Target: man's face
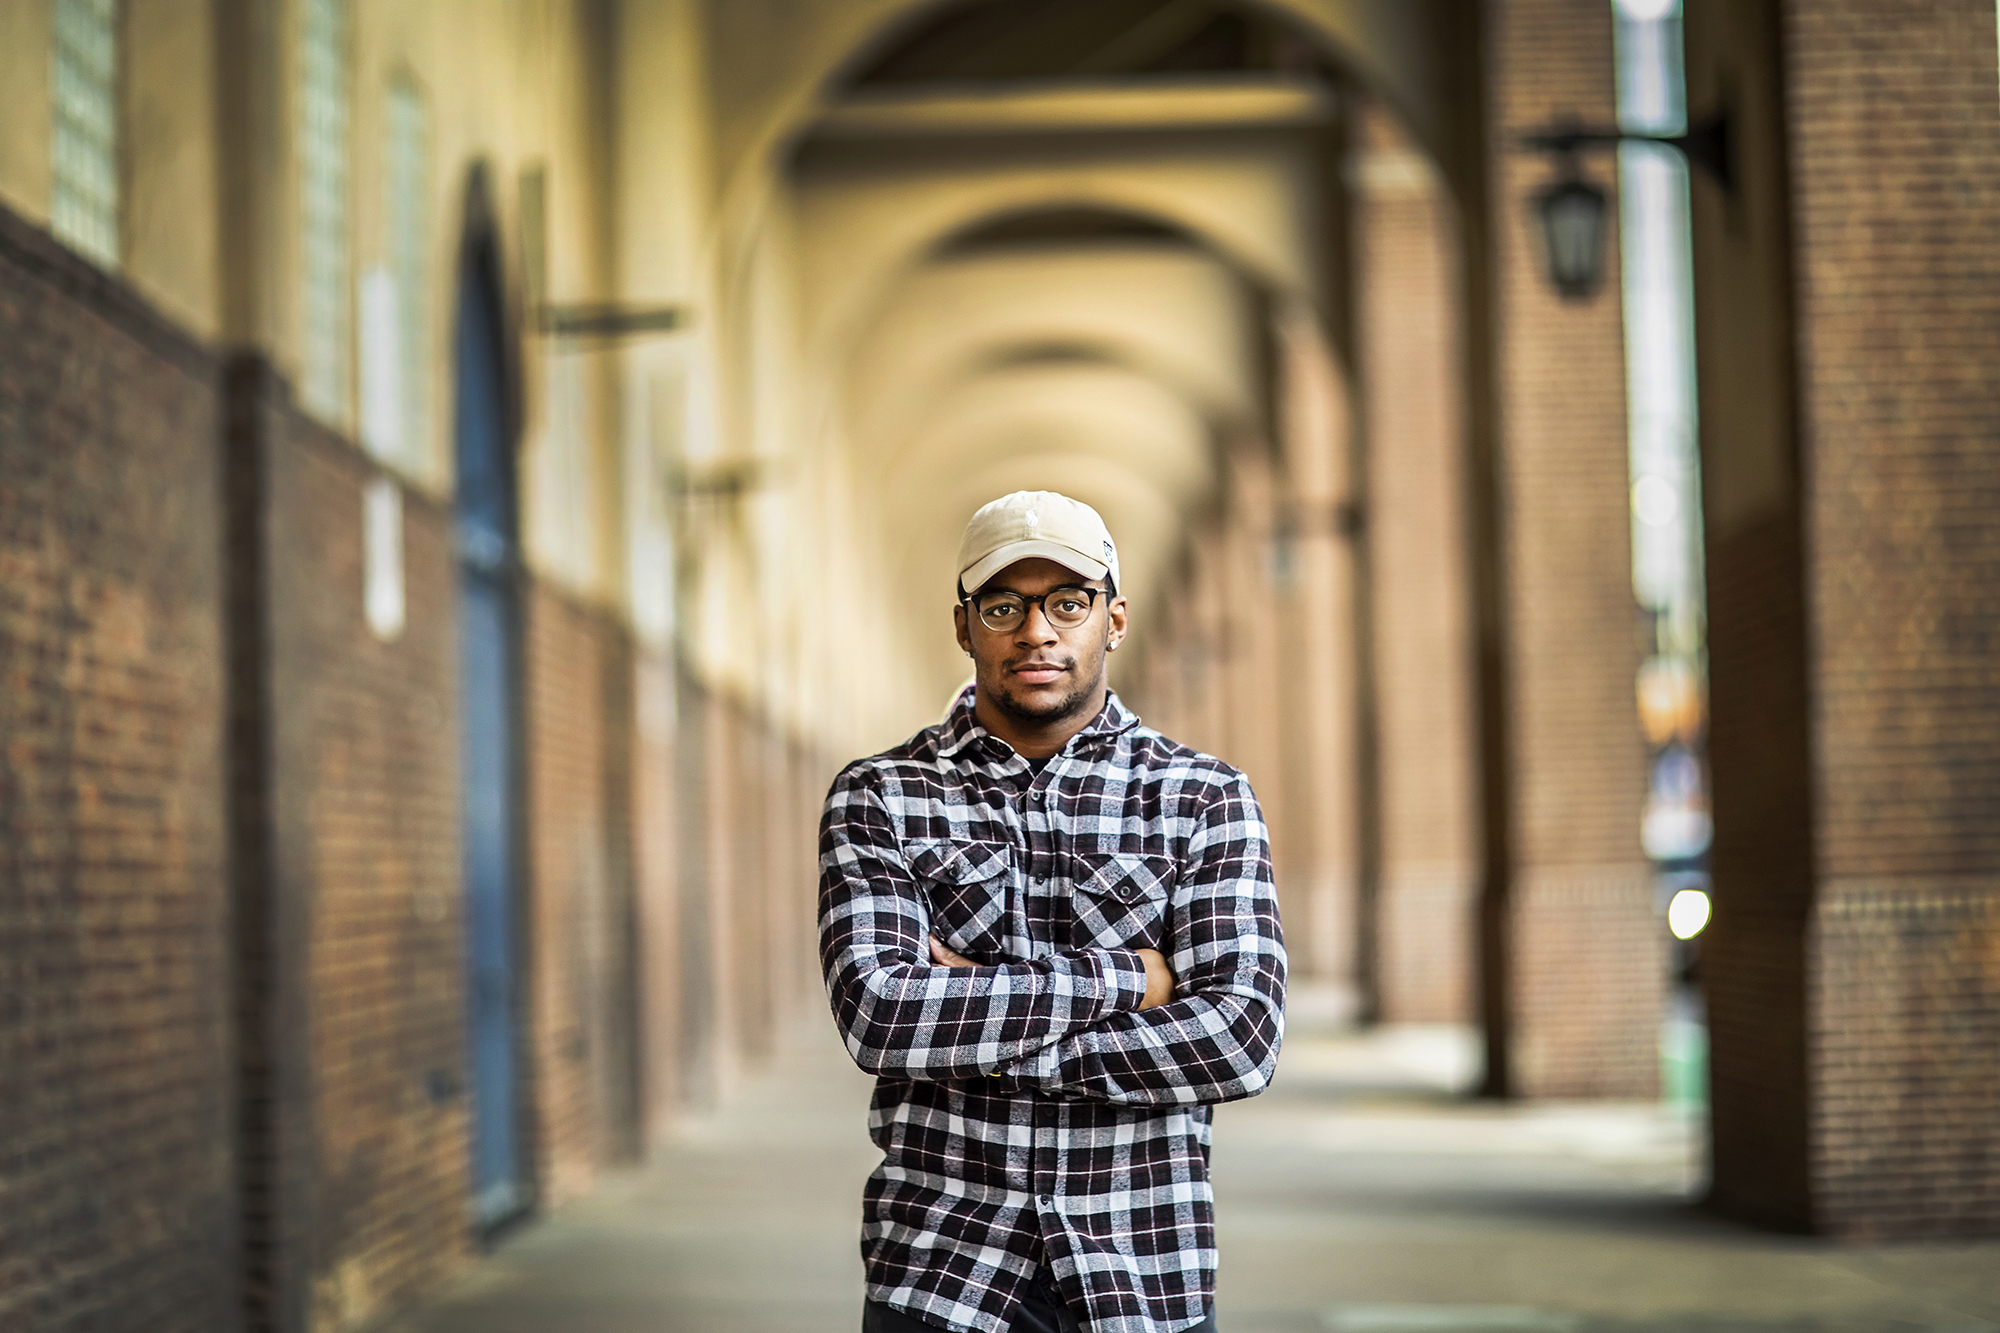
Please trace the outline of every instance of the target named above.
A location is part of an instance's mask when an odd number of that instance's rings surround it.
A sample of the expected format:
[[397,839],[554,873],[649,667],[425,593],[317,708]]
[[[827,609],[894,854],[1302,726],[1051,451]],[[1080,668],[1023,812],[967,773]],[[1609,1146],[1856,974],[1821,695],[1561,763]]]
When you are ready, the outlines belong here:
[[963,602],[954,611],[959,645],[973,656],[980,698],[1025,725],[1039,727],[1059,723],[1102,706],[1108,649],[1125,636],[1126,599],[1105,596],[1106,580],[1090,580],[1052,561],[1034,557],[1007,566],[976,592],[989,595],[1006,590],[1034,598],[1068,586],[1099,589],[1087,618],[1071,629],[1053,626],[1042,603],[1030,603],[1019,625],[998,632],[986,626]]

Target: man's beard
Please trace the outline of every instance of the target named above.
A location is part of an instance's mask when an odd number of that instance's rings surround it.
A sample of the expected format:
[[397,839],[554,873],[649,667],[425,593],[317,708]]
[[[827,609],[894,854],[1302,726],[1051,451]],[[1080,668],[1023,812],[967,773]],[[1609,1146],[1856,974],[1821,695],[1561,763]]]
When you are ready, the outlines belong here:
[[[1102,677],[1101,667],[1098,678],[1078,685],[1073,691],[1048,705],[1039,707],[1026,705],[1003,688],[995,689],[991,695],[991,701],[996,708],[1019,721],[1035,725],[1044,725],[1069,719],[1088,707],[1093,693]],[[1076,664],[1073,658],[1067,665],[1073,673]]]

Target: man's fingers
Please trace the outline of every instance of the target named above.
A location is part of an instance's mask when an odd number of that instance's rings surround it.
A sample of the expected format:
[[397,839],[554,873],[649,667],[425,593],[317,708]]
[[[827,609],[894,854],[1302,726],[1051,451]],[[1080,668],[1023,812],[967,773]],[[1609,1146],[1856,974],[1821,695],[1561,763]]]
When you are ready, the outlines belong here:
[[929,944],[932,957],[937,964],[949,967],[964,967],[977,966],[973,961],[956,952],[944,944],[934,934],[929,936]]

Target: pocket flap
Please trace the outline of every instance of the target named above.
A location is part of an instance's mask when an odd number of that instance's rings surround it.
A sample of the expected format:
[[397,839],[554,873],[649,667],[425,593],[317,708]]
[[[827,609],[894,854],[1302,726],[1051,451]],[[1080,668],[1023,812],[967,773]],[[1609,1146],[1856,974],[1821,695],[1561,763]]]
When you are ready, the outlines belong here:
[[907,842],[904,847],[906,861],[918,877],[932,882],[970,884],[993,878],[1005,872],[1009,864],[1012,849],[1003,844],[943,839],[918,839]]
[[1175,880],[1174,862],[1162,855],[1123,853],[1078,853],[1082,866],[1077,878],[1078,886],[1088,892],[1107,895],[1128,903],[1153,895],[1165,896]]

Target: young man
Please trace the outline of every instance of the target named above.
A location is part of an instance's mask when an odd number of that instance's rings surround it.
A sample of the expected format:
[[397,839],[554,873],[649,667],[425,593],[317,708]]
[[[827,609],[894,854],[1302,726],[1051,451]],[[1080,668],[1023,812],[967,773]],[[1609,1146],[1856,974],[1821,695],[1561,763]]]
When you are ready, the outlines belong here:
[[1286,964],[1263,822],[1242,774],[1142,726],[1106,688],[1106,659],[1127,633],[1115,546],[1095,510],[1052,492],[1019,492],[987,504],[971,519],[960,549],[956,633],[977,674],[943,721],[893,750],[848,766],[830,790],[821,830],[820,951],[834,1014],[856,1063],[878,1077],[869,1126],[885,1157],[865,1188],[863,1242],[867,1287],[863,1333],[914,1333],[937,1328],[988,1333],[1212,1331],[1215,1254],[1207,1158],[1212,1104],[1257,1094],[1269,1082],[1281,1038]]

